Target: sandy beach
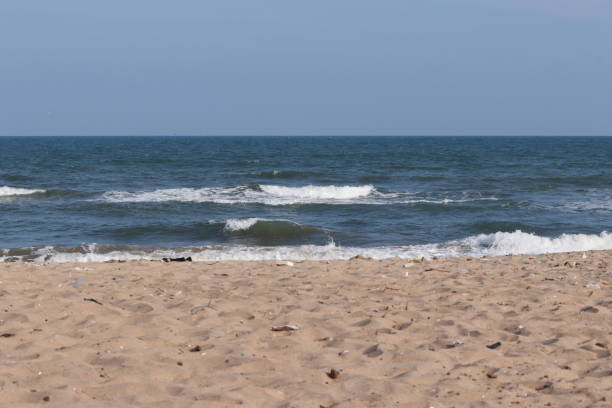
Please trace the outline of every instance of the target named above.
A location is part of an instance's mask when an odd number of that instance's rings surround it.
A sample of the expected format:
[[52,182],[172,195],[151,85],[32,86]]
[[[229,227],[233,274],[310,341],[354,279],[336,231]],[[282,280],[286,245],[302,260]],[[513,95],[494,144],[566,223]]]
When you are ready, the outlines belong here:
[[367,407],[611,407],[612,399],[612,251],[471,259],[457,258],[416,261],[355,259],[346,261],[307,261],[279,265],[275,262],[168,263],[145,261],[77,264],[0,263],[0,406],[5,407]]

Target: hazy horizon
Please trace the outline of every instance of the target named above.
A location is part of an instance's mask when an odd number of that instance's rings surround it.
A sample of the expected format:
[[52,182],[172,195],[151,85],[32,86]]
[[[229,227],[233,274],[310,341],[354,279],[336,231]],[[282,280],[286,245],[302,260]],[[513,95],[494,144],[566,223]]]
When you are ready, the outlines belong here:
[[408,2],[393,0],[375,4],[361,0],[314,1],[300,4],[273,0],[261,5],[243,0],[202,2],[187,0],[179,5],[158,1],[86,3],[75,0],[10,2],[0,5],[0,48],[4,54],[0,70],[0,136],[374,136],[612,136],[612,52],[608,49],[612,32],[612,3],[599,0],[572,1],[517,0],[509,4],[494,4],[480,0],[435,0]]

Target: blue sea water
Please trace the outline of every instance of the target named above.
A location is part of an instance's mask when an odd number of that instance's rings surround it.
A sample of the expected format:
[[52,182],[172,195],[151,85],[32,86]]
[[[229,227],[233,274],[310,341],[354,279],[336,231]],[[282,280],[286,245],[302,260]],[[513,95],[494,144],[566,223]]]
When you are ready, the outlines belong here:
[[377,258],[391,257],[485,255],[552,252],[612,248],[612,189],[612,138],[570,137],[0,137],[0,260],[76,261],[147,258],[188,255],[197,260],[236,259],[341,259],[359,255]]

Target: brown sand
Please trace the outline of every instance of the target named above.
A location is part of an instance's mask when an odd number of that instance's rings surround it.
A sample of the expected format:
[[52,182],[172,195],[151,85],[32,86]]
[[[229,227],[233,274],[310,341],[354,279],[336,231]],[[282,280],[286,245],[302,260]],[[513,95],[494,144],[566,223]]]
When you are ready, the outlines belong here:
[[[84,264],[0,264],[0,407],[52,406],[57,407],[451,407],[612,407],[612,251],[480,259],[444,259],[414,263],[399,259],[303,262],[281,267],[272,262],[181,263],[141,262]],[[273,325],[298,325],[298,331],[271,331]],[[83,298],[95,298],[101,305]]]

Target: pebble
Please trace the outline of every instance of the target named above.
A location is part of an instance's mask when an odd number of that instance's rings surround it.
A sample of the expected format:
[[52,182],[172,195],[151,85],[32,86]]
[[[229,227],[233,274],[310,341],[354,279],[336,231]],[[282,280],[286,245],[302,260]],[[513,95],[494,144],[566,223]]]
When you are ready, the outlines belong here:
[[329,378],[334,379],[338,378],[340,376],[340,372],[337,370],[332,368],[329,372],[326,373],[326,374]]

